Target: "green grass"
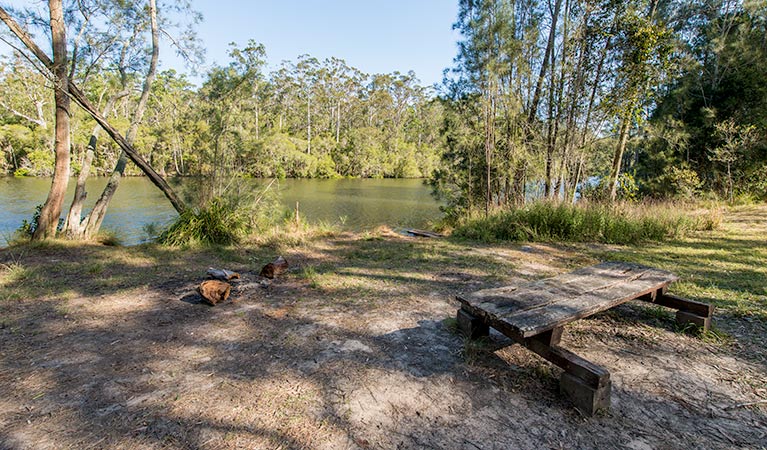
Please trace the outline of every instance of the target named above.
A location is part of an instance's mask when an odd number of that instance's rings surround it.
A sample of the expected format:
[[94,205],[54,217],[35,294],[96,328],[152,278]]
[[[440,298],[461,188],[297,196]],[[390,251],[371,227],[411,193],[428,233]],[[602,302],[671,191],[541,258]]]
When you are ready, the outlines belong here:
[[172,246],[192,245],[196,243],[203,244],[229,245],[238,243],[245,234],[250,231],[250,224],[245,213],[235,205],[220,198],[214,198],[202,207],[189,209],[180,215],[158,238],[159,243]]
[[660,241],[686,235],[694,231],[715,229],[720,221],[715,213],[691,215],[674,205],[648,204],[622,204],[612,205],[585,203],[575,205],[547,202],[536,202],[521,208],[497,212],[487,217],[474,214],[460,221],[452,234],[457,237],[486,242],[509,241],[584,242],[598,242],[614,244],[634,244],[649,241]]
[[[718,311],[740,317],[749,317],[767,320],[767,241],[763,237],[764,230],[756,228],[761,219],[756,219],[753,225],[727,223],[718,230],[693,233],[687,237],[672,239],[664,242],[627,246],[616,249],[600,249],[583,246],[582,251],[602,260],[616,260],[639,263],[671,271],[680,278],[671,287],[672,292],[681,296],[713,304]],[[731,219],[740,220],[743,210],[736,208],[726,213]],[[761,208],[766,213],[767,208]]]

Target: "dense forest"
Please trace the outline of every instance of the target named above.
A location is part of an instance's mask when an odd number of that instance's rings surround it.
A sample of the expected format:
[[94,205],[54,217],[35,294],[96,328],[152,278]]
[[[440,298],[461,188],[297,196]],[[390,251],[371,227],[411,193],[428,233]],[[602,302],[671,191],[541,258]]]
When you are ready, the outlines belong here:
[[[278,70],[265,74],[266,56],[264,46],[251,42],[241,48],[232,45],[230,64],[209,70],[201,87],[194,87],[183,74],[170,70],[158,73],[152,85],[144,117],[136,137],[136,147],[155,169],[166,175],[207,175],[222,163],[242,175],[258,177],[429,177],[439,161],[441,106],[430,89],[420,85],[414,73],[366,74],[336,58],[320,61],[307,55],[281,64]],[[19,176],[50,176],[53,170],[52,131],[54,108],[52,85],[27,60],[18,56],[0,63],[0,144],[4,155],[0,162],[3,172]],[[121,58],[106,66],[87,67],[78,82],[117,129],[127,129],[140,98],[145,66],[135,62],[143,54],[129,55],[121,52],[114,55]],[[85,157],[93,122],[88,113],[73,109],[71,128],[73,170],[77,172]],[[96,148],[92,174],[109,175],[120,155],[119,146],[103,139]],[[139,170],[128,165],[125,174],[138,176]]]
[[[198,87],[179,70],[157,71],[159,39],[168,39],[191,66],[199,65],[201,50],[194,29],[200,18],[186,2],[82,0],[50,3],[50,18],[31,11],[3,11],[3,41],[14,48],[14,56],[0,61],[0,171],[14,176],[52,176],[58,167],[68,175],[112,175],[106,205],[121,176],[147,174],[181,213],[184,207],[162,180],[166,176],[331,177],[427,177],[452,216],[513,207],[539,197],[570,202],[580,197],[614,201],[642,196],[696,198],[703,194],[729,200],[767,197],[767,86],[763,83],[767,61],[767,1],[589,0],[460,0],[455,28],[461,33],[456,59],[439,86],[422,87],[414,73],[366,74],[336,57],[321,61],[306,54],[267,71],[267,50],[255,40],[230,47],[230,63],[209,69]],[[34,51],[29,34],[47,36],[54,50],[52,61]],[[84,99],[72,94],[78,104],[89,103],[93,108],[69,107],[62,87],[64,78],[83,92]],[[99,139],[98,112],[113,129],[125,133],[125,141]],[[58,38],[53,12],[57,3],[64,23]],[[66,158],[58,124],[67,119]]]
[[523,204],[529,198],[531,186],[548,198],[573,199],[577,193],[594,197],[679,196],[689,198],[705,192],[732,199],[736,196],[763,199],[767,194],[767,150],[764,139],[767,122],[767,89],[763,81],[767,62],[767,1],[589,1],[559,0],[547,1],[461,1],[457,27],[462,34],[456,65],[444,85],[446,164],[435,176],[435,182],[457,210],[475,207],[489,208]]

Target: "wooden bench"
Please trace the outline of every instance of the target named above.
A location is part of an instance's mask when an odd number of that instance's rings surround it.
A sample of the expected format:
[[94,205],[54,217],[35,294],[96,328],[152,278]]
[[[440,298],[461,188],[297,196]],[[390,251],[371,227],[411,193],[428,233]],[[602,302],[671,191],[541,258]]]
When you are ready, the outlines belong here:
[[611,385],[609,371],[578,356],[559,346],[564,324],[593,315],[634,299],[642,300],[677,309],[676,320],[683,324],[693,324],[708,330],[714,308],[710,305],[681,298],[667,293],[667,287],[678,278],[669,272],[635,264],[615,262],[607,262],[517,287],[506,287],[482,290],[469,295],[456,297],[462,305],[457,314],[459,328],[470,338],[474,339],[488,335],[491,327],[565,370],[560,379],[560,389],[584,414],[593,415],[597,410],[609,408]]

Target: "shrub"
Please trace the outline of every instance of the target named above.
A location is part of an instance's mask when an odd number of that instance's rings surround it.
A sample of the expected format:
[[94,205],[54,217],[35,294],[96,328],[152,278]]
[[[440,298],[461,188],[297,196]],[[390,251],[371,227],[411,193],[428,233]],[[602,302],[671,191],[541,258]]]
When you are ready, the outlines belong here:
[[237,243],[240,239],[249,230],[247,219],[235,205],[221,197],[212,198],[205,206],[188,209],[177,218],[175,222],[158,237],[158,242],[166,245],[177,246],[195,243],[229,245]]
[[[256,229],[265,228],[275,222],[279,210],[275,190],[271,189],[275,181],[271,181],[263,190],[253,189],[252,185],[232,181],[225,187],[208,186],[207,183],[216,183],[205,178],[194,190],[200,196],[188,203],[199,205],[185,211],[165,230],[158,236],[157,241],[165,245],[178,246],[194,244],[213,245],[227,245],[236,244]],[[147,229],[151,236],[153,230]]]

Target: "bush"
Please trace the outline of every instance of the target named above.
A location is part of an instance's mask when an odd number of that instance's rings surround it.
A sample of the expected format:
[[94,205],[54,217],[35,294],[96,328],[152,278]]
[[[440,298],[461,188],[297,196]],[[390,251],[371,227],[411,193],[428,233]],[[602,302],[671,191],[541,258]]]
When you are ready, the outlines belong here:
[[537,202],[521,208],[496,213],[487,217],[481,217],[476,214],[459,222],[454,231],[455,236],[482,241],[547,241],[600,242],[616,244],[633,244],[645,241],[660,241],[670,238],[681,236],[691,231],[713,229],[719,221],[708,216],[697,217],[686,215],[672,205],[634,205],[624,204],[612,205],[589,203],[574,205]]
[[221,197],[212,198],[205,206],[187,210],[177,218],[175,222],[158,237],[158,242],[166,245],[177,246],[195,243],[229,245],[238,243],[241,237],[249,231],[247,217],[235,205]]
[[[231,182],[224,188],[216,187],[214,181],[205,179],[192,188],[198,196],[187,203],[199,205],[187,210],[182,214],[164,231],[158,236],[157,241],[165,245],[177,246],[197,244],[210,245],[229,245],[238,243],[255,230],[271,226],[277,218],[279,209],[275,190],[271,188],[275,181],[270,182],[261,190],[253,188],[252,184]],[[154,234],[152,229],[146,229],[150,236]]]

